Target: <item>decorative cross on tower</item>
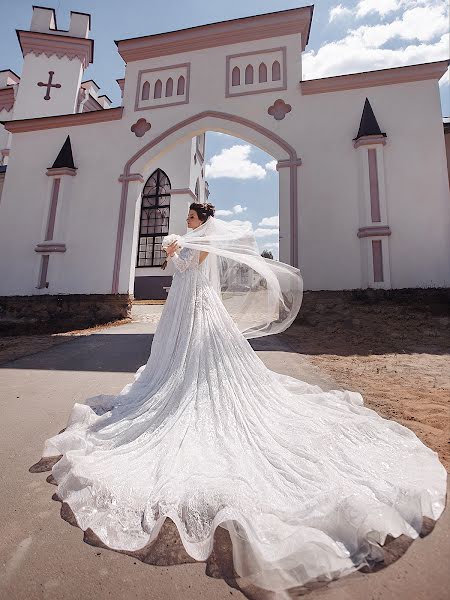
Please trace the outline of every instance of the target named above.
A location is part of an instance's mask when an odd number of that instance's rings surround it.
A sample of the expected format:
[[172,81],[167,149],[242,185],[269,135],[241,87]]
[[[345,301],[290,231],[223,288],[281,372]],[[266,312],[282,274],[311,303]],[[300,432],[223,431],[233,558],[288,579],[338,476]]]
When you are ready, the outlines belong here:
[[50,88],[53,87],[57,88],[61,88],[61,84],[52,84],[52,80],[54,72],[55,71],[49,71],[49,79],[47,83],[42,82],[38,82],[37,85],[41,87],[46,86],[47,87],[47,91],[45,96],[44,97],[45,101],[50,99]]

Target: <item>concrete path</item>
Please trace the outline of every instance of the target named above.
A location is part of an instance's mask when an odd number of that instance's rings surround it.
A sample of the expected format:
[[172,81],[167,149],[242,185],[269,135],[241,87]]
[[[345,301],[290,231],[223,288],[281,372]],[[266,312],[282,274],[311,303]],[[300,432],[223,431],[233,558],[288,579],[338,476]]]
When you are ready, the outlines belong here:
[[[105,328],[83,337],[68,337],[68,341],[53,348],[6,363],[0,367],[1,486],[0,491],[0,598],[9,600],[30,599],[112,599],[190,600],[244,598],[243,594],[223,580],[205,575],[205,563],[197,563],[162,566],[149,565],[127,555],[89,545],[83,542],[83,532],[60,518],[61,504],[50,499],[55,490],[46,480],[49,473],[30,473],[29,468],[40,459],[44,440],[62,429],[73,404],[100,393],[116,394],[131,380],[135,371],[147,361],[161,306],[134,305],[134,322],[123,326]],[[415,541],[405,554],[390,566],[376,573],[367,574],[357,573],[310,592],[308,598],[326,600],[449,600],[450,577],[444,566],[450,564],[450,512],[448,508],[430,535]],[[252,345],[269,368],[318,384],[327,389],[333,388],[333,381],[308,362],[307,357],[292,352],[282,335],[252,340]],[[276,596],[245,590],[248,598],[273,600]]]

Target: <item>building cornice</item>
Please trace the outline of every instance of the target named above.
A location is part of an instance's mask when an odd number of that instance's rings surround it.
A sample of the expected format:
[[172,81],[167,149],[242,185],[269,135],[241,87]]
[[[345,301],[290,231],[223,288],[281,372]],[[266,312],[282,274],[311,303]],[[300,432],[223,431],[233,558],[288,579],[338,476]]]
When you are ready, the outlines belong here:
[[68,114],[27,119],[4,121],[0,121],[4,126],[6,130],[12,133],[17,133],[63,127],[67,127],[119,120],[122,118],[123,110],[123,106],[114,108],[80,113]]
[[384,135],[367,135],[353,140],[353,144],[354,148],[356,148],[369,145],[376,144],[386,145],[387,141],[386,138],[386,134]]
[[49,57],[55,55],[59,58],[65,56],[72,60],[78,57],[85,70],[93,61],[94,39],[80,38],[72,36],[68,36],[21,30],[16,30],[23,56],[32,53],[37,56],[44,54]]
[[445,73],[450,63],[450,59],[440,61],[376,70],[317,79],[300,81],[300,87],[303,95],[349,90],[384,85],[398,84],[432,79],[439,80]]
[[140,60],[220,46],[294,34],[301,34],[301,51],[305,50],[309,37],[314,5],[237,19],[208,24],[175,31],[128,39],[115,40],[120,55],[126,63]]

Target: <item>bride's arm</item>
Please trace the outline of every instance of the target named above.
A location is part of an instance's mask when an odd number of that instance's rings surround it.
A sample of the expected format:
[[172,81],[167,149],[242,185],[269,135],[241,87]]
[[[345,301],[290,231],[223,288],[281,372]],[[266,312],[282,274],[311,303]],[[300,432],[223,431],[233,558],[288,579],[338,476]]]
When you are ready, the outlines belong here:
[[183,272],[192,267],[196,265],[199,254],[199,252],[190,248],[182,248],[180,252],[176,251],[172,253],[171,257],[175,267],[179,271]]
[[199,264],[201,264],[208,254],[208,252],[204,251],[200,251]]

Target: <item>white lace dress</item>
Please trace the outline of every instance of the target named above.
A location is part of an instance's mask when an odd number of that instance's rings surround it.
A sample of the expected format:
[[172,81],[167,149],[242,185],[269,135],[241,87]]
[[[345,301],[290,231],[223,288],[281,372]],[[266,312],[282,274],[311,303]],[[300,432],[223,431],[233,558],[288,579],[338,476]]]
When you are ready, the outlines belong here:
[[207,258],[199,264],[199,251],[184,248],[172,259],[177,269],[154,337],[148,362],[139,368],[132,381],[116,396],[98,396],[74,405],[65,431],[45,441],[44,457],[63,455],[52,469],[59,498],[69,504],[81,529],[90,528],[111,549],[138,550],[156,537],[166,517],[174,520],[186,551],[196,560],[205,560],[211,552],[214,532],[218,525],[228,529],[233,545],[233,557],[236,573],[265,589],[280,590],[318,578],[331,580],[381,557],[385,535],[418,537],[423,515],[437,520],[445,506],[446,472],[435,452],[423,444],[411,430],[365,407],[360,393],[343,390],[324,391],[319,387],[269,370],[237,328],[203,271]]

